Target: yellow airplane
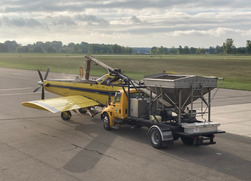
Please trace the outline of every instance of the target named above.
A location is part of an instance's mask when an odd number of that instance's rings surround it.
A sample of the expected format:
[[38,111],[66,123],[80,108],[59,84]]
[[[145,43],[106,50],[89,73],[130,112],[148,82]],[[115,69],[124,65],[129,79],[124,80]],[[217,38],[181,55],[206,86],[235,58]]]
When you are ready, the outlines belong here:
[[[108,66],[96,59],[90,56],[86,56],[86,73],[85,80],[80,79],[74,80],[64,80],[60,79],[48,80],[47,79],[49,72],[49,67],[47,70],[43,79],[41,72],[38,69],[38,73],[41,81],[37,82],[40,86],[33,91],[34,92],[38,91],[42,86],[42,91],[41,100],[38,100],[22,102],[22,105],[32,108],[34,108],[49,111],[53,113],[61,112],[61,118],[64,120],[69,120],[71,117],[71,110],[75,111],[79,110],[80,113],[85,113],[87,110],[93,116],[95,115],[95,111],[91,111],[93,106],[104,106],[108,104],[118,90],[122,89],[122,84],[124,84],[123,77],[118,77],[117,75],[121,71],[118,69],[114,69]],[[97,64],[102,66],[107,69],[109,73],[104,75],[96,80],[89,80],[89,76],[91,61]],[[48,99],[44,99],[44,90],[60,95],[61,97]]]

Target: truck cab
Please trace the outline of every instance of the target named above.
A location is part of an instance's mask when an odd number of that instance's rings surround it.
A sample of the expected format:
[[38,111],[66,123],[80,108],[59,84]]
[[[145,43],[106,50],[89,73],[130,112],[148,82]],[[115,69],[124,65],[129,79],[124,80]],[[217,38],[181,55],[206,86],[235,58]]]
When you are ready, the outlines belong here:
[[[101,115],[101,119],[104,120],[104,128],[108,130],[109,130],[116,125],[116,122],[119,123],[128,118],[128,101],[127,97],[128,93],[123,90],[117,91],[111,103],[103,110]],[[130,95],[138,94],[138,92],[134,89],[132,90],[130,90]]]

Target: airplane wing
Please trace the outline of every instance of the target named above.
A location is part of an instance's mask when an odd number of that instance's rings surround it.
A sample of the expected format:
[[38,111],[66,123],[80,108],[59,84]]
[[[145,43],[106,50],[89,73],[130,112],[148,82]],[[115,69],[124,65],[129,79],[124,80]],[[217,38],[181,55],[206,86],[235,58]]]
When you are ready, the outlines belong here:
[[22,103],[24,106],[38,109],[45,110],[49,111],[53,113],[62,112],[76,109],[89,107],[92,106],[99,105],[99,103],[93,100],[83,96],[77,95],[75,96],[70,96],[54,98],[48,99],[31,101],[23,102]]

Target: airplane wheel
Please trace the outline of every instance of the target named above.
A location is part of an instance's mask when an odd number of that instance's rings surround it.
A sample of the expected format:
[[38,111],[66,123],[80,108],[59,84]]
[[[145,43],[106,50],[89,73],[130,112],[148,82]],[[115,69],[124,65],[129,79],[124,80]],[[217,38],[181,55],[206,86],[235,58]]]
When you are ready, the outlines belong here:
[[71,119],[71,115],[72,116],[70,111],[66,111],[61,113],[61,118],[66,121]]
[[83,108],[79,108],[81,109],[78,109],[81,114],[85,114],[87,111],[87,110]]
[[107,130],[111,130],[109,117],[107,113],[104,113],[104,115],[102,117],[104,128]]

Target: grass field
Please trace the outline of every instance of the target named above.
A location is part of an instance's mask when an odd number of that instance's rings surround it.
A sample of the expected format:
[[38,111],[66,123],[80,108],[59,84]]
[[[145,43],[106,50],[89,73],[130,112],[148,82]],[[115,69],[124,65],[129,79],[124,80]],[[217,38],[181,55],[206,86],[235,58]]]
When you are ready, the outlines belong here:
[[[237,56],[233,55],[229,56],[225,55],[153,55],[155,56],[147,55],[95,55],[93,56],[112,67],[122,69],[123,72],[134,79],[140,79],[144,77],[144,75],[159,73],[163,72],[163,70],[176,72],[179,74],[191,74],[212,76],[221,77],[225,79],[221,87],[226,88],[245,90],[251,90],[251,56]],[[4,67],[25,69],[34,70],[39,69],[44,71],[49,67],[52,72],[62,72],[72,74],[79,74],[79,67],[85,65],[84,59],[84,55],[46,54],[16,54],[2,53],[0,56],[0,67]],[[107,71],[99,66],[92,65],[91,75],[96,76],[101,75]]]

